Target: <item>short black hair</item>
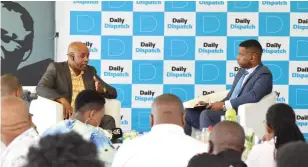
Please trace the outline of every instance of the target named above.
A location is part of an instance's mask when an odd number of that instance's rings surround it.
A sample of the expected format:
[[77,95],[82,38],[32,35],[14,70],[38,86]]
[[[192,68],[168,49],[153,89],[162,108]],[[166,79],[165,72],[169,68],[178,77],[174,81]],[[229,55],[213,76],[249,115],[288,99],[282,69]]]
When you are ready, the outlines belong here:
[[307,167],[308,165],[307,155],[308,153],[308,144],[302,141],[299,141],[295,142],[291,142],[286,144],[278,150],[277,155],[277,167]]
[[38,146],[34,145],[35,146],[30,147],[29,151],[27,155],[27,164],[23,167],[73,167],[71,166],[78,167],[83,167],[87,166],[92,167],[104,167],[104,163],[98,158],[98,152],[96,146],[93,142],[84,140],[82,136],[73,131],[66,133],[53,135],[49,135],[42,137],[39,141]]
[[263,50],[261,45],[257,40],[253,39],[248,39],[250,40],[246,40],[242,42],[241,42],[239,46],[241,47],[245,47],[247,49],[251,49],[256,52],[260,54],[262,54]]
[[103,107],[104,109],[105,102],[105,98],[99,93],[95,90],[82,90],[77,96],[75,100],[75,112],[86,112],[90,110],[101,110]]

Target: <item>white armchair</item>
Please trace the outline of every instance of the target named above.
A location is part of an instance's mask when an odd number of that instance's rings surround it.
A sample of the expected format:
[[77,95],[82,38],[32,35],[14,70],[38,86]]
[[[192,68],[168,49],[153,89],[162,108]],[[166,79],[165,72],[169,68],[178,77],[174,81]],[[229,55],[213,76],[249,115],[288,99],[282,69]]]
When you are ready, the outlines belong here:
[[[263,122],[265,120],[266,116],[267,109],[272,105],[276,103],[276,93],[272,92],[261,99],[259,102],[255,103],[249,103],[241,105],[238,108],[238,115],[240,118],[240,123],[243,127],[252,128],[257,136],[258,138],[262,138],[265,133],[265,128]],[[185,108],[193,106],[200,101],[204,101],[208,103],[211,103],[219,101],[226,97],[229,91],[230,90],[211,94],[193,99],[183,103]]]
[[[60,103],[38,96],[38,99],[34,100],[31,101],[30,107],[30,111],[33,115],[32,119],[34,124],[37,126],[37,129],[39,133],[40,134],[46,130],[46,129],[62,120],[63,120],[63,107]],[[120,127],[121,115],[120,117],[121,102],[115,99],[106,99],[105,109],[105,113],[111,116],[115,119],[116,127]]]

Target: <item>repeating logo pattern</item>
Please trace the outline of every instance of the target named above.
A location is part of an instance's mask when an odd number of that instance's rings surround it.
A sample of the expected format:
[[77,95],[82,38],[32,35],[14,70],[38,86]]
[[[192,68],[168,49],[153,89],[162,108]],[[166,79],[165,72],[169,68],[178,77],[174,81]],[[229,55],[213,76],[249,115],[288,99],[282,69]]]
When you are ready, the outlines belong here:
[[151,104],[156,97],[163,93],[173,93],[177,95],[184,101],[189,100],[195,97],[229,89],[239,68],[236,59],[239,43],[248,39],[255,39],[259,40],[264,49],[263,54],[263,63],[273,72],[274,91],[277,91],[277,102],[288,103],[297,110],[298,124],[304,132],[308,133],[308,51],[308,2],[294,1],[235,1],[229,2],[219,1],[88,1],[72,1],[71,5],[69,30],[70,36],[66,43],[77,40],[82,41],[89,47],[91,53],[90,64],[94,66],[103,80],[115,87],[118,92],[118,98],[122,103],[122,124],[125,130],[149,131],[150,127],[149,119]]

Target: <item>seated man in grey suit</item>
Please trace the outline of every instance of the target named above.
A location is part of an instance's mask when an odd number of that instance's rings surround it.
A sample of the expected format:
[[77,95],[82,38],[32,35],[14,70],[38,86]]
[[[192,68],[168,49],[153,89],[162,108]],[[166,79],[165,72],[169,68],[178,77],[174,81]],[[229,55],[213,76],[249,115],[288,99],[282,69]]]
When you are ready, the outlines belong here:
[[[237,57],[238,63],[241,68],[235,77],[232,88],[227,96],[221,101],[210,104],[207,107],[207,109],[202,111],[194,109],[186,109],[186,119],[185,132],[187,135],[191,135],[192,127],[199,129],[206,128],[210,126],[214,126],[216,123],[220,122],[221,116],[225,114],[225,111],[229,109],[233,109],[237,110],[240,105],[248,103],[254,103],[259,101],[266,95],[271,93],[273,85],[272,73],[267,67],[263,65],[261,61],[261,57],[263,50],[261,44],[256,40],[247,40],[240,43],[239,48],[239,53]],[[200,105],[205,104],[205,102],[200,101],[199,103]]]
[[[72,115],[75,99],[79,92],[85,89],[90,89],[95,90],[99,92],[106,98],[111,99],[115,99],[117,95],[116,89],[112,87],[106,83],[98,76],[94,67],[88,65],[89,55],[89,51],[87,47],[81,42],[72,42],[68,48],[68,62],[58,62],[50,63],[46,71],[36,87],[36,90],[38,95],[49,99],[54,100],[62,104],[64,108],[64,119],[68,119]],[[115,120],[111,116],[105,115],[100,126],[104,129],[111,129],[115,128]]]

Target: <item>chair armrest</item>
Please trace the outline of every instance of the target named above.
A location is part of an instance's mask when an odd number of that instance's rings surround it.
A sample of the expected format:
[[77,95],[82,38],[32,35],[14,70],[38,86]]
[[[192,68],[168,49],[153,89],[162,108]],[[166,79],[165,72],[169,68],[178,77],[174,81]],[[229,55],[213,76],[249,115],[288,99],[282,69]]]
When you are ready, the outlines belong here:
[[112,116],[115,120],[116,127],[121,127],[121,112],[120,114],[121,108],[121,102],[119,100],[113,99],[104,99],[106,100],[105,109],[105,114]]
[[257,138],[262,138],[265,133],[265,128],[263,122],[266,118],[266,114],[269,107],[276,103],[276,94],[277,93],[273,92],[263,97],[259,102],[255,103],[250,103],[244,104],[239,106],[238,110],[238,114],[240,118],[240,124],[244,127],[252,128],[255,132],[255,134],[259,137]]
[[63,120],[63,105],[59,103],[49,99],[43,97],[37,96],[39,97],[36,100],[32,100],[30,104],[30,113],[33,114],[32,119],[33,123],[36,125],[38,133],[40,134],[44,132],[46,129],[59,122]]
[[229,90],[225,91],[224,91],[210,94],[205,96],[201,96],[190,100],[183,103],[184,107],[186,108],[190,108],[196,105],[199,101],[203,101],[207,103],[211,103],[223,100],[227,95],[229,91]]

